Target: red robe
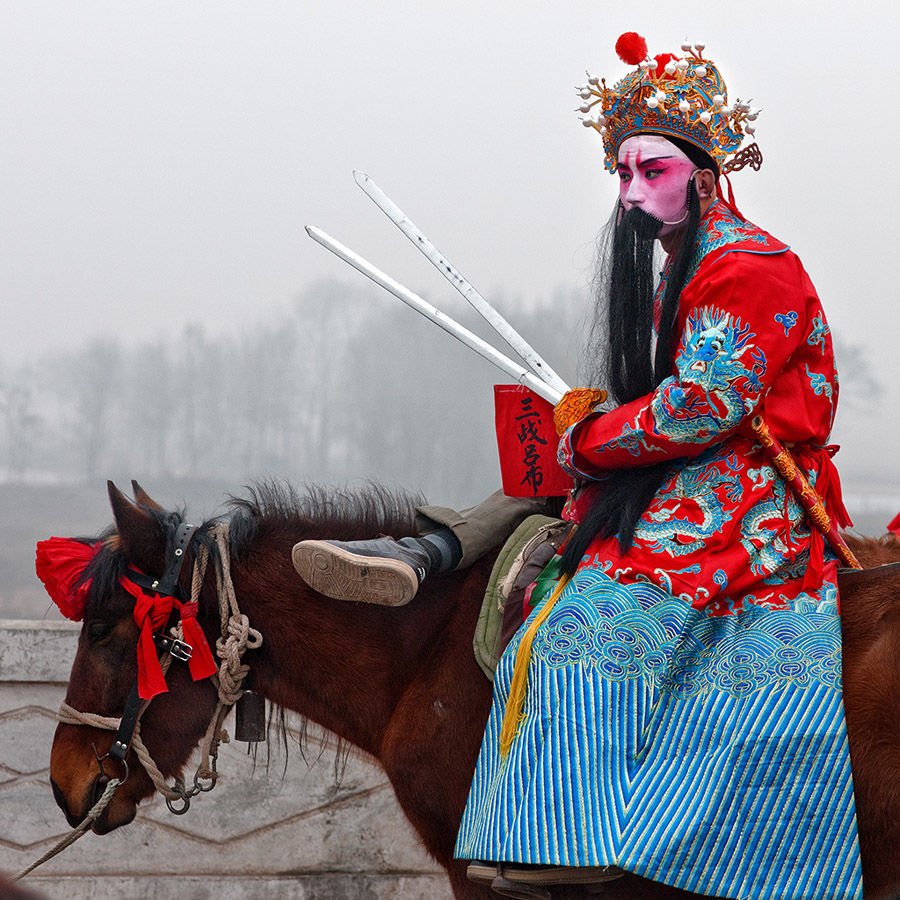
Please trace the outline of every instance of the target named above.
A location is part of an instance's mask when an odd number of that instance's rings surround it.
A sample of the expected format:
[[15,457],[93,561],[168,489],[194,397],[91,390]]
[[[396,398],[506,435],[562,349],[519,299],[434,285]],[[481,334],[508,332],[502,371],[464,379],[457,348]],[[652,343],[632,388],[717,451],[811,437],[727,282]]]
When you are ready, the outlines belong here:
[[789,445],[840,526],[848,524],[827,442],[839,393],[830,332],[814,288],[796,256],[785,245],[716,202],[701,221],[696,250],[681,296],[675,327],[680,335],[670,376],[651,393],[607,413],[594,413],[570,428],[560,440],[559,462],[572,476],[593,481],[574,506],[576,521],[611,469],[670,461],[666,479],[639,522],[633,546],[622,555],[615,538],[595,540],[587,556],[619,582],[649,580],[716,616],[736,613],[751,604],[784,609],[804,591],[823,599],[835,590],[836,566],[822,540],[771,465],[748,425],[753,416],[762,412],[775,436]]

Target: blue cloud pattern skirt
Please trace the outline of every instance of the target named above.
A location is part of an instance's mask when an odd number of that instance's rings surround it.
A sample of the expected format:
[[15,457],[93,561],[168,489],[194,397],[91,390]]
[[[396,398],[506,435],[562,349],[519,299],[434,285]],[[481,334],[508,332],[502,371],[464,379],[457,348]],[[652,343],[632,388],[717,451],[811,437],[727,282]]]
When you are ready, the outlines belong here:
[[521,628],[501,659],[495,679],[494,702],[455,849],[459,858],[571,866],[617,865],[638,875],[699,893],[744,900],[854,898],[863,896],[849,755],[840,684],[840,627],[834,585],[795,601],[792,609],[775,611],[756,606],[738,615],[713,618],[649,583],[620,585],[594,567],[580,569],[535,639],[529,671],[525,716],[508,758],[499,755],[499,734]]

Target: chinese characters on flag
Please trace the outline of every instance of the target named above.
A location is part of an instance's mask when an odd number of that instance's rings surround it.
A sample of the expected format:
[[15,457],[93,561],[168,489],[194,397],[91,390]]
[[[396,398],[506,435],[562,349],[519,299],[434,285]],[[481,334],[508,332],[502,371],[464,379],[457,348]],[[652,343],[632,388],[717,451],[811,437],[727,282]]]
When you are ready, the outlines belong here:
[[517,497],[564,496],[572,486],[571,478],[557,465],[556,454],[558,439],[554,426],[552,405],[530,390],[519,385],[495,385],[495,419],[504,494]]

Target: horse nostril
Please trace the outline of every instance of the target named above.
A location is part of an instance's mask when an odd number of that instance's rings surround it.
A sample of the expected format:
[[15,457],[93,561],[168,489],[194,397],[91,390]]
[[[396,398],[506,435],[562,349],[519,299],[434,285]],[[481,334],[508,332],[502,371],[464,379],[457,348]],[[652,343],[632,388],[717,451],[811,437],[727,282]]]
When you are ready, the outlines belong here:
[[50,782],[54,798],[71,826],[75,827],[81,823],[88,812],[101,797],[109,779],[97,777],[88,788],[84,796],[85,804],[84,811],[80,814],[74,814],[70,809],[65,794],[51,777]]
[[50,781],[53,794],[55,800],[68,819],[70,816],[65,796],[54,780],[51,777]]

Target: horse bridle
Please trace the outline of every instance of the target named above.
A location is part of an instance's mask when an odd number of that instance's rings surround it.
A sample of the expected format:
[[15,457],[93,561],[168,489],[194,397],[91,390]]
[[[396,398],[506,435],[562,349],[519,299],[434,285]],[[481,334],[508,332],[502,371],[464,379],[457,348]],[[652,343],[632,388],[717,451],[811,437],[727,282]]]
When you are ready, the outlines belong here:
[[[187,556],[186,552],[199,526],[183,523],[178,526],[174,537],[172,553],[162,576],[159,580],[132,568],[128,568],[128,578],[146,591],[183,601],[183,596],[180,585],[180,575]],[[144,702],[139,693],[138,681],[136,677],[128,696],[120,723],[107,756],[117,760],[127,767],[125,761]],[[173,659],[183,662],[190,661],[193,648],[184,641],[164,635],[165,624],[162,631],[154,633],[153,640],[159,650],[170,655]]]
[[[129,777],[130,771],[126,759],[129,749],[133,750],[157,791],[162,793],[171,812],[181,815],[188,810],[192,796],[214,789],[217,780],[216,763],[222,723],[230,708],[241,701],[250,700],[242,735],[240,715],[237,721],[237,739],[252,741],[265,740],[264,708],[260,698],[245,687],[250,668],[242,661],[245,650],[262,646],[262,635],[250,626],[247,616],[240,611],[230,574],[227,524],[214,525],[210,535],[217,548],[216,582],[222,634],[216,645],[218,668],[204,678],[213,676],[218,697],[216,707],[201,743],[201,761],[190,788],[178,776],[170,786],[139,737],[138,722],[151,701],[140,698],[140,666],[137,680],[130,690],[121,719],[109,718],[76,710],[63,701],[57,719],[66,724],[87,725],[116,732],[110,750],[102,756],[94,749],[101,776],[109,779],[102,762],[109,757],[121,763],[126,771],[123,779],[113,779],[118,785]],[[132,568],[126,570],[123,581],[132,583],[139,592],[172,599],[181,609],[181,623],[196,616],[209,553],[202,546],[194,556],[194,576],[189,603],[183,600],[180,585],[186,552],[197,530],[196,526],[182,524],[177,529],[162,577],[154,578]],[[170,615],[160,629],[152,634],[152,642],[161,653],[159,663],[163,678],[172,658],[193,665],[196,648],[175,636],[166,635],[164,631],[171,619]],[[89,815],[98,815],[102,806],[99,802]],[[206,640],[201,631],[198,639]]]
[[[129,777],[130,771],[125,758],[133,742],[136,755],[157,790],[164,795],[168,808],[175,814],[184,814],[190,806],[190,799],[198,793],[212,790],[217,780],[216,759],[219,740],[228,739],[219,733],[225,714],[239,700],[254,697],[253,711],[263,720],[246,740],[265,740],[264,714],[259,697],[243,687],[250,668],[241,662],[245,650],[260,648],[263,636],[250,626],[246,615],[240,613],[228,565],[228,527],[216,524],[211,532],[218,548],[217,589],[223,635],[217,646],[222,662],[217,673],[218,703],[201,744],[202,761],[195,774],[193,788],[187,789],[179,777],[171,788],[138,737],[137,728],[142,712],[149,702],[140,698],[137,681],[130,691],[122,717],[118,720],[76,710],[63,701],[57,716],[59,722],[116,731],[111,749],[102,757],[94,750],[101,776],[107,779],[104,791],[78,825],[52,848],[14,878],[18,880],[71,845],[86,832],[105,810],[119,786]],[[195,559],[195,576],[189,605],[181,601],[180,578],[188,547],[197,530],[196,526],[181,524],[176,531],[172,554],[160,579],[153,579],[131,568],[127,575],[139,589],[180,601],[182,614],[187,606],[190,615],[196,616],[207,556]],[[161,631],[152,635],[153,643],[170,659],[190,662],[193,649],[186,642],[166,636]],[[126,772],[123,779],[109,778],[103,768],[103,759],[111,757],[121,762]],[[180,809],[173,805],[173,798],[184,803]]]

